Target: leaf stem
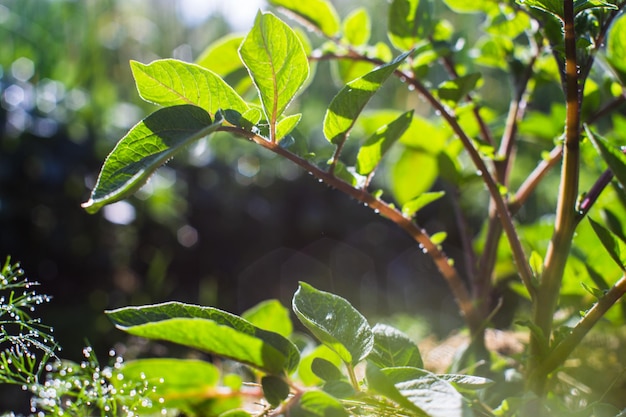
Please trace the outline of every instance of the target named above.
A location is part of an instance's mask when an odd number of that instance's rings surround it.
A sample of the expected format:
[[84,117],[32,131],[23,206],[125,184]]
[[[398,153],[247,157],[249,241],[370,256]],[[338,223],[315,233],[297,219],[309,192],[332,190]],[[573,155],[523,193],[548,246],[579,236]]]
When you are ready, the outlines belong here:
[[449,258],[445,254],[437,245],[433,243],[428,233],[404,215],[397,209],[391,205],[377,198],[362,188],[357,188],[306,160],[290,152],[276,143],[271,142],[260,136],[248,131],[239,128],[228,126],[222,126],[218,130],[244,137],[265,148],[291,161],[324,182],[360,202],[367,204],[372,210],[376,211],[396,224],[404,230],[417,242],[424,253],[428,253],[450,288],[457,304],[471,332],[479,331],[482,325],[482,321],[475,308],[467,288],[456,270],[452,265]]
[[577,63],[576,38],[574,23],[574,0],[564,0],[565,66],[566,119],[565,134],[565,142],[563,146],[563,161],[554,231],[545,257],[544,268],[533,305],[532,321],[543,336],[531,335],[528,369],[529,375],[527,388],[539,395],[544,393],[547,374],[544,369],[539,369],[538,365],[542,360],[542,353],[549,347],[544,345],[549,341],[552,332],[553,318],[559,296],[566,261],[570,250],[575,227],[577,223],[576,203],[578,194],[579,172],[580,108],[580,87]]

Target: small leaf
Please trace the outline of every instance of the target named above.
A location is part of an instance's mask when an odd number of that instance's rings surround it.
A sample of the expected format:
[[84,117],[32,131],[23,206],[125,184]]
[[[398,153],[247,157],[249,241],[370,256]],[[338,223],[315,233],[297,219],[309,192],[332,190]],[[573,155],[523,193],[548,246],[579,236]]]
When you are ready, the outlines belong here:
[[301,119],[302,115],[303,114],[299,113],[286,117],[279,121],[276,127],[276,136],[279,141],[293,131]]
[[529,259],[529,263],[535,277],[540,277],[543,272],[543,259],[539,253],[535,251],[532,251]]
[[395,48],[405,51],[413,48],[417,44],[419,40],[420,25],[418,12],[419,0],[392,0],[388,14],[388,36],[391,43]]
[[405,217],[413,217],[420,209],[433,202],[441,198],[446,194],[442,190],[437,192],[427,192],[420,195],[416,198],[405,203],[402,207],[402,212]]
[[290,410],[289,417],[349,417],[348,413],[337,399],[322,391],[307,391],[301,396],[300,400],[296,406]]
[[301,282],[299,287],[293,298],[293,309],[297,316],[307,329],[319,340],[337,353],[344,362],[351,365],[355,365],[367,356],[373,348],[374,338],[371,328],[364,317],[347,301],[341,297],[330,293],[318,290],[308,284]]
[[620,79],[622,85],[626,85],[626,14],[621,14],[615,19],[610,28],[607,41],[606,54],[607,60]]
[[596,135],[585,125],[587,135],[588,137],[609,167],[617,180],[623,187],[626,187],[626,156],[621,149],[611,145],[606,139],[598,135]]
[[346,139],[358,116],[361,112],[366,104],[388,78],[409,55],[410,51],[399,56],[391,62],[380,66],[367,74],[350,82],[340,90],[340,91],[333,99],[325,115],[323,130],[325,136],[331,143],[336,144],[343,143]]
[[222,125],[222,120],[218,119],[213,122],[207,111],[192,105],[183,105],[163,108],[158,110],[133,127],[117,144],[105,161],[89,200],[81,205],[90,213],[95,213],[103,206],[125,198],[140,188],[148,179],[154,171],[191,143],[216,131]]
[[447,232],[438,232],[433,234],[430,236],[430,240],[436,245],[441,245],[446,240],[447,236]]
[[402,206],[410,201],[418,198],[432,188],[439,173],[438,157],[425,150],[409,148],[407,147],[400,155],[398,159],[393,165],[391,171],[392,176],[391,187],[394,196],[397,202]]
[[325,35],[329,37],[333,37],[338,33],[340,26],[340,21],[337,13],[331,2],[324,0],[309,0],[305,1],[297,0],[269,0],[268,2],[272,5],[285,8],[299,16],[319,30]]
[[312,372],[313,363],[317,358],[321,358],[331,363],[338,368],[343,364],[337,354],[325,345],[321,344],[315,347],[312,351],[306,353],[302,358],[298,366],[298,375],[301,381],[307,386],[314,386],[319,385],[324,381]]
[[446,81],[439,85],[437,92],[440,99],[456,103],[460,101],[475,88],[478,82],[483,77],[478,73],[472,73],[455,79]]
[[396,329],[390,326],[382,324],[376,324],[372,330],[373,330],[375,340],[374,347],[367,359],[382,368],[404,366],[410,366],[419,368],[423,367],[423,364],[420,352],[417,346],[408,336]]
[[361,147],[357,156],[357,165],[356,169],[359,174],[367,176],[375,170],[383,156],[396,141],[402,136],[409,126],[414,112],[411,110],[401,115],[396,119],[388,124],[378,129]]
[[339,369],[331,362],[325,359],[319,357],[314,359],[311,365],[311,369],[316,376],[325,381],[333,381],[345,379],[345,377]]
[[343,30],[342,30],[344,39],[350,44],[354,46],[366,45],[369,40],[371,32],[371,23],[369,15],[365,8],[358,8],[350,13],[345,19],[343,23]]
[[591,218],[588,219],[594,231],[613,260],[619,265],[622,270],[626,270],[626,242],[622,241],[619,237],[603,226],[595,221]]
[[[239,50],[241,58],[249,72],[260,95],[263,110],[270,125],[270,131],[275,133],[274,129],[278,119],[293,99],[306,80],[309,74],[309,66],[307,56],[299,38],[290,27],[272,14],[258,12],[253,28],[246,37]],[[272,137],[273,142],[278,138]]]
[[285,337],[289,337],[292,332],[292,323],[289,314],[289,310],[285,307],[277,300],[266,300],[249,309],[242,313],[241,317],[249,322],[259,328],[277,333]]
[[581,282],[581,284],[585,290],[586,291],[595,298],[599,299],[605,295],[605,291],[603,291],[597,288],[593,287],[590,286],[583,282]]
[[117,327],[131,334],[152,339],[165,340],[191,347],[248,364],[274,374],[293,371],[299,362],[299,351],[291,342],[278,334],[260,329],[238,316],[214,308],[171,302],[139,307],[128,307],[107,311],[107,315]]
[[261,379],[261,383],[265,397],[271,406],[278,407],[288,396],[290,392],[289,385],[285,381],[285,380],[279,377],[271,375],[267,375]]
[[140,96],[145,100],[163,106],[171,106],[185,104],[192,104],[204,109],[213,117],[220,109],[225,110],[229,109],[241,112],[247,110],[248,106],[238,94],[216,74],[206,69],[194,64],[187,63],[172,59],[156,60],[147,65],[131,60],[131,67]]

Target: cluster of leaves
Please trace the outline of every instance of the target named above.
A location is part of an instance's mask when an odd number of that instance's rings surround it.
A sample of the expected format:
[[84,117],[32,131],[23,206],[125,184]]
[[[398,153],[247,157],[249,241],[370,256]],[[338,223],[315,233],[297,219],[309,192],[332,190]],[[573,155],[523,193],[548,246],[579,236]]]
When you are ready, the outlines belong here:
[[247,387],[231,375],[222,381],[217,367],[207,362],[178,359],[141,359],[127,362],[119,371],[126,381],[141,375],[157,387],[150,397],[157,408],[178,409],[188,415],[219,415],[223,416],[280,415],[311,417],[362,415],[457,416],[467,415],[476,392],[490,385],[490,381],[485,378],[452,374],[436,375],[423,369],[423,364],[419,349],[406,335],[389,325],[379,324],[373,326],[346,300],[336,295],[318,290],[302,282],[293,299],[293,310],[300,321],[321,344],[317,345],[307,336],[293,334],[288,310],[275,300],[266,301],[238,316],[213,308],[173,302],[140,307],[128,307],[106,312],[119,329],[134,335],[177,343],[248,365],[254,369],[256,380]]
[[[470,51],[451,23],[440,16],[437,1],[393,0],[389,7],[388,40],[399,53],[395,58],[387,43],[370,44],[370,17],[363,8],[341,20],[329,1],[271,0],[271,4],[286,10],[325,40],[314,50],[306,34],[294,29],[273,14],[259,12],[252,29],[246,36],[231,36],[211,46],[194,64],[165,58],[148,64],[130,63],[141,98],[163,107],[137,124],[118,143],[104,163],[97,183],[84,207],[89,213],[128,196],[142,186],[156,169],[192,143],[219,131],[245,138],[297,164],[322,181],[369,206],[404,229],[428,253],[453,293],[479,351],[484,329],[497,309],[489,304],[498,280],[514,278],[518,292],[532,303],[531,318],[525,322],[531,337],[525,372],[526,390],[544,397],[549,378],[602,316],[623,323],[624,316],[610,317],[606,313],[626,292],[624,237],[626,218],[607,207],[625,202],[626,158],[618,147],[582,124],[593,125],[624,102],[623,63],[626,59],[624,1],[566,0],[486,1],[444,0],[445,6],[459,14],[480,14],[483,33]],[[343,301],[322,312],[306,302],[310,294],[322,294],[303,284],[294,299],[294,311],[304,325],[346,365],[347,379],[323,362],[316,360],[315,371],[325,382],[326,391],[301,391],[286,377],[298,368],[300,352],[287,340],[237,317],[209,308],[171,304],[124,309],[109,313],[117,325],[134,334],[170,340],[243,362],[265,373],[260,382],[271,413],[300,410],[307,416],[366,411],[362,402],[348,409],[345,403],[363,397],[362,385],[353,368],[365,358],[372,364],[366,367],[367,387],[399,406],[409,415],[440,415],[420,401],[421,388],[459,396],[435,401],[438,407],[449,401],[457,405],[441,413],[464,413],[462,390],[447,377],[433,376],[408,363],[410,370],[395,370],[391,363],[375,364],[376,332],[363,322],[338,320],[347,308]],[[455,191],[445,196],[458,206],[456,195],[480,182],[487,191],[491,206],[477,238],[465,228],[467,215],[456,209],[469,284],[462,280],[454,260],[441,251],[446,233],[428,233],[414,220],[421,208],[445,195],[431,189],[440,177]],[[321,129],[325,140],[322,146],[302,138],[296,129],[304,116],[285,112],[301,90],[309,86],[319,60],[332,60],[335,74],[343,85],[327,107]],[[563,165],[553,224],[518,225],[512,218],[562,157]],[[433,118],[422,117],[413,110],[366,113],[365,108],[391,77],[395,75],[431,107]],[[510,105],[506,112],[477,95],[482,84],[493,83],[480,68],[507,73],[511,82]],[[526,137],[543,153],[533,169],[512,181],[518,147],[525,145],[519,135]],[[546,117],[541,86],[557,87],[565,92],[566,104],[551,102],[553,117]],[[581,159],[596,167],[598,152],[609,168],[600,178],[596,170],[585,171]],[[592,209],[602,209],[607,222],[582,222]],[[593,65],[606,40],[607,72]],[[581,172],[591,177],[589,193],[579,194]],[[391,161],[389,183],[380,175],[384,160]],[[554,316],[560,300],[566,320],[555,325]],[[596,303],[579,317],[579,302]],[[625,119],[615,114],[609,126],[623,125]],[[199,396],[205,406],[213,407],[216,401]],[[514,415],[516,408],[510,405],[500,415]],[[602,99],[609,101],[600,111],[593,105]],[[388,201],[379,187],[393,194]],[[191,414],[197,405],[182,407]],[[611,139],[625,140],[613,132]],[[219,391],[212,382],[209,392]]]

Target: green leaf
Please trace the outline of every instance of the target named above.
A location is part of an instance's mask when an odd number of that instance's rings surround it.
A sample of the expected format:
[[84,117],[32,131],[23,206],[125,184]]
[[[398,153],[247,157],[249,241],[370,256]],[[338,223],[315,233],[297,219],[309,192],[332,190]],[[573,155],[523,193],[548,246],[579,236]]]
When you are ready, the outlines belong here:
[[410,412],[408,413],[413,414],[422,417],[429,417],[427,413],[418,406],[412,402],[400,392],[391,379],[376,366],[369,361],[366,368],[366,376],[368,384],[368,388],[389,399]]
[[437,377],[442,380],[446,381],[453,385],[456,389],[467,391],[473,391],[483,389],[493,385],[495,383],[492,380],[482,377],[470,375],[450,374],[438,374]]
[[388,36],[390,41],[393,46],[400,50],[409,50],[414,47],[419,42],[418,32],[420,28],[420,23],[418,17],[418,12],[419,0],[392,0],[388,14]]
[[478,73],[472,73],[455,79],[446,81],[440,84],[437,89],[437,93],[440,99],[451,102],[456,103],[460,101],[475,88],[482,76]]
[[391,189],[395,198],[401,206],[416,198],[430,190],[438,176],[439,170],[437,156],[430,153],[425,150],[421,150],[406,148],[401,154],[398,160],[393,164],[392,173]]
[[249,309],[242,313],[241,317],[255,326],[264,330],[272,331],[288,338],[291,334],[293,329],[288,309],[281,304],[278,300],[266,300]]
[[342,30],[344,39],[350,44],[354,46],[366,45],[369,40],[371,32],[371,23],[369,15],[365,8],[358,8],[350,13],[344,20]]
[[607,60],[620,79],[622,85],[626,85],[626,14],[621,14],[615,19],[610,28],[607,41],[606,54]]
[[397,368],[387,368],[381,370],[385,375],[394,385],[399,392],[413,404],[423,410],[431,417],[462,417],[467,415],[468,411],[463,398],[451,383],[430,372],[421,369],[406,367],[399,367]]
[[322,391],[306,391],[301,397],[295,408],[291,409],[289,415],[292,417],[349,417],[348,413],[337,399]]
[[210,116],[204,109],[191,105],[182,105],[160,109],[155,112],[133,127],[117,144],[105,161],[89,200],[81,205],[90,213],[95,213],[103,206],[125,198],[140,188],[148,179],[155,170],[191,143],[216,131],[222,125],[222,119],[217,119],[213,123]]
[[299,287],[293,298],[293,309],[299,319],[315,337],[338,354],[345,363],[355,365],[367,356],[373,348],[374,338],[371,328],[364,317],[347,301],[343,298],[330,293],[318,290],[308,284],[301,282]]
[[244,100],[227,84],[216,74],[198,65],[187,63],[172,59],[156,60],[147,65],[131,60],[131,68],[140,96],[145,100],[163,106],[171,106],[185,104],[191,104],[203,108],[213,117],[220,109],[224,110],[231,109],[243,113],[248,107]]
[[298,375],[303,384],[307,386],[314,386],[319,385],[324,381],[315,374],[312,369],[313,363],[317,358],[321,358],[331,363],[338,368],[343,364],[337,354],[325,345],[321,344],[316,346],[313,350],[303,355],[297,370]]
[[626,187],[626,156],[620,148],[613,146],[604,138],[598,135],[596,135],[585,125],[586,132],[588,137],[607,164],[617,180],[623,187]]
[[[563,0],[518,0],[519,3],[550,13],[562,19],[564,15]],[[574,14],[578,14],[582,11],[593,8],[599,8],[618,9],[615,5],[603,0],[576,0],[574,3]]]
[[169,341],[198,349],[244,363],[274,374],[293,371],[299,362],[299,353],[295,345],[277,333],[266,331],[256,327],[247,321],[235,315],[214,308],[171,302],[139,307],[128,307],[107,311],[107,315],[117,327],[131,334],[148,338]]
[[337,366],[330,361],[319,357],[313,359],[311,366],[312,372],[321,379],[325,381],[335,381],[345,379],[345,377]]
[[340,24],[340,19],[333,5],[328,0],[309,0],[305,1],[297,0],[267,0],[272,5],[282,7],[292,12],[320,31],[325,35],[329,37],[334,37],[339,32]]
[[243,410],[229,410],[219,415],[219,417],[250,417],[253,415]]
[[402,114],[396,119],[388,124],[378,129],[361,147],[357,156],[357,164],[356,169],[357,173],[366,176],[373,172],[376,168],[384,155],[389,149],[405,132],[411,123],[413,115],[413,110]]
[[437,192],[427,192],[420,195],[416,198],[407,202],[402,205],[402,212],[405,217],[413,217],[420,209],[433,202],[441,198],[446,194],[442,191]]
[[284,401],[288,396],[290,392],[290,387],[285,381],[285,380],[279,377],[271,375],[267,375],[269,376],[264,376],[261,380],[261,384],[263,389],[264,395],[270,405],[274,407],[278,407],[282,401]]
[[603,226],[595,221],[591,218],[588,219],[594,231],[609,254],[622,270],[626,270],[626,242],[622,241],[619,237]]
[[488,13],[493,10],[497,8],[499,3],[497,0],[483,0],[479,1],[471,0],[444,0],[444,3],[452,10],[458,13]]
[[382,324],[376,324],[372,330],[373,331],[375,340],[373,349],[367,359],[382,368],[404,366],[410,366],[419,368],[423,367],[423,363],[420,352],[417,346],[408,336],[396,329],[390,326]]
[[389,63],[382,65],[365,75],[348,83],[340,91],[333,99],[325,115],[323,130],[325,137],[332,143],[336,144],[343,143],[346,139],[358,116],[361,112],[366,104],[388,78],[409,55],[410,51],[399,56]]
[[301,112],[297,114],[288,116],[279,121],[276,127],[276,136],[279,141],[293,131],[301,119],[302,115]]
[[[241,58],[249,72],[260,96],[263,110],[270,125],[270,131],[275,133],[274,128],[279,118],[307,79],[309,72],[308,60],[300,39],[290,27],[272,14],[258,12],[253,28],[246,37],[239,50]],[[272,137],[273,142],[278,139]]]
[[199,404],[213,397],[216,401],[219,397],[217,387],[220,377],[218,369],[213,365],[205,361],[161,358],[143,359],[124,362],[123,366],[117,371],[118,376],[111,379],[115,385],[122,385],[130,380],[139,383],[147,383],[156,389],[147,393],[153,404],[153,411],[159,411],[162,407],[190,411]]
[[219,39],[208,46],[200,55],[195,63],[218,74],[224,77],[244,67],[239,56],[238,50],[245,37],[238,34],[230,34]]

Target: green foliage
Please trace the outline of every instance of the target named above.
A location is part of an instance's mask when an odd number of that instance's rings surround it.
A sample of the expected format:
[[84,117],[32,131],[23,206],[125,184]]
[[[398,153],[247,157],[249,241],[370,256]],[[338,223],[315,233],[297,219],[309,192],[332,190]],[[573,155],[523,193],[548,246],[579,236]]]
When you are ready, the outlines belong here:
[[[462,416],[526,416],[549,410],[552,415],[588,415],[601,406],[563,392],[573,392],[554,375],[601,317],[615,325],[626,321],[623,312],[609,310],[626,292],[623,239],[626,218],[612,209],[625,206],[626,156],[612,141],[624,141],[619,120],[603,117],[623,102],[624,70],[623,1],[583,0],[468,1],[464,0],[393,0],[388,8],[388,44],[374,41],[373,20],[366,9],[358,9],[342,19],[329,1],[270,1],[322,37],[317,45],[274,14],[259,12],[251,31],[243,37],[229,37],[210,46],[196,65],[170,60],[131,65],[139,93],[145,100],[164,106],[130,130],[105,161],[91,198],[83,207],[92,212],[137,190],[158,167],[191,143],[219,131],[243,138],[298,165],[326,184],[367,205],[403,229],[430,258],[452,293],[470,332],[471,345],[454,366],[474,371],[479,375],[435,374],[426,370],[418,347],[399,330],[381,324],[373,326],[345,299],[302,282],[291,303],[294,314],[321,345],[313,349],[294,343],[288,312],[274,301],[261,305],[239,317],[213,308],[174,303],[124,308],[108,312],[115,325],[130,334],[177,343],[253,367],[255,397],[264,401],[259,415],[329,416],[360,415]],[[485,349],[484,335],[503,303],[492,302],[509,290],[520,295],[531,308],[511,311],[529,337],[527,353],[503,361]],[[311,130],[306,96],[297,94],[317,81],[313,75],[318,60],[332,60],[331,73],[342,86],[330,101],[319,127]],[[192,415],[215,414],[231,407],[225,415],[243,415],[237,403],[223,403],[213,376],[207,378],[209,397],[200,402],[196,396],[171,406]],[[453,230],[423,230],[419,211],[435,201],[452,209]],[[453,260],[442,250],[455,234],[463,255]],[[608,38],[606,57],[615,74],[593,65]],[[386,102],[392,95],[406,100],[408,109],[389,109]],[[608,227],[584,216],[605,209]],[[579,133],[590,125],[610,136],[606,139],[586,129],[593,148]],[[470,36],[461,29],[465,17],[479,27]],[[285,115],[286,108],[296,99],[302,113]],[[245,67],[250,78],[224,82]],[[503,369],[520,377],[519,383],[501,376]],[[187,390],[172,376],[171,391]],[[563,168],[559,177],[550,173],[562,158]],[[241,398],[244,389],[228,387],[233,397]],[[244,93],[251,84],[256,88],[257,98]],[[316,143],[321,130],[327,142]],[[602,159],[610,170],[600,173]],[[145,361],[134,366],[154,368]],[[497,377],[493,386],[485,374]],[[390,47],[401,51],[394,59]]]

